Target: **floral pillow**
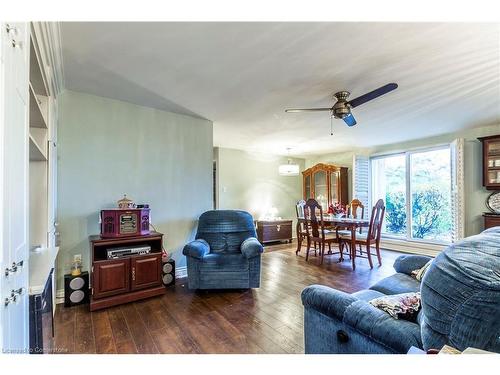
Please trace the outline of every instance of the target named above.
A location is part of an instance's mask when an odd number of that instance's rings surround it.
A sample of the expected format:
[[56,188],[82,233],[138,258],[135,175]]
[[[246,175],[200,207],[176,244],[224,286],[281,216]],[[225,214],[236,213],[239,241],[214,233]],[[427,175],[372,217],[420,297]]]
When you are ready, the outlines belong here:
[[422,281],[423,277],[429,268],[432,262],[432,260],[429,260],[422,268],[414,270],[411,272],[411,276],[415,278],[416,280],[421,281]]
[[421,298],[419,292],[412,292],[410,293],[406,293],[394,295],[389,295],[373,299],[369,301],[370,304],[379,309],[386,312],[394,318],[412,321],[415,321],[421,306]]

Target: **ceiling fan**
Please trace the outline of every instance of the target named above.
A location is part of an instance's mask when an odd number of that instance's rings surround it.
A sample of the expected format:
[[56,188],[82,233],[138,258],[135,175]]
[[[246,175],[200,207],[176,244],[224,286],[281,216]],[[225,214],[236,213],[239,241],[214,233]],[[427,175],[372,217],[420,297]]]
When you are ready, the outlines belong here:
[[353,126],[357,123],[351,112],[351,108],[354,108],[358,106],[394,90],[399,86],[395,83],[390,83],[383,86],[349,101],[347,100],[350,94],[348,91],[341,91],[334,94],[334,98],[338,101],[330,108],[314,108],[292,109],[287,109],[284,111],[290,113],[297,112],[330,111],[332,116],[338,119],[342,119],[348,126]]

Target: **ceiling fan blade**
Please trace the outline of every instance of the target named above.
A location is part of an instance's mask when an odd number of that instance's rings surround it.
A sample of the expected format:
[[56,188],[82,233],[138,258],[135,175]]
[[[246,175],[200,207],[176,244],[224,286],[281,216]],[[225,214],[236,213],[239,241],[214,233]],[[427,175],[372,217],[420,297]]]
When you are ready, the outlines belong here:
[[389,92],[396,89],[399,86],[395,83],[390,83],[386,85],[376,89],[370,92],[358,97],[350,101],[349,102],[350,106],[353,108],[365,103],[376,98]]
[[285,112],[289,113],[306,112],[325,111],[331,111],[331,108],[305,108],[301,109],[285,109]]
[[353,115],[351,114],[350,114],[343,118],[343,121],[350,127],[351,127],[357,124],[357,123]]

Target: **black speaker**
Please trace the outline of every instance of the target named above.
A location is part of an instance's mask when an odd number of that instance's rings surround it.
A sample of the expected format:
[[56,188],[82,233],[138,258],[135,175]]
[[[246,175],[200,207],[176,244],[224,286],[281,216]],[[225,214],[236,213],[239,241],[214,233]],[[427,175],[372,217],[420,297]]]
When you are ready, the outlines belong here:
[[64,306],[68,307],[85,303],[89,303],[89,275],[86,271],[77,276],[74,276],[70,274],[66,274],[64,277],[65,299]]
[[172,258],[168,260],[162,262],[162,281],[164,286],[167,287],[173,285],[175,285],[175,262]]

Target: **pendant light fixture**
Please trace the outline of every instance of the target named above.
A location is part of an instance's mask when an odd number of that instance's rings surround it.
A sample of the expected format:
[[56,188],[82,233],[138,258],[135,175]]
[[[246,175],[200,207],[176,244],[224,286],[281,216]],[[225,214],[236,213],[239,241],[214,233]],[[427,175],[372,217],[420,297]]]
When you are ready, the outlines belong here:
[[287,164],[281,164],[278,169],[279,175],[284,176],[298,176],[299,174],[299,165],[297,164],[292,164],[292,160],[289,158],[289,154],[290,148],[287,148],[287,155],[288,157]]

